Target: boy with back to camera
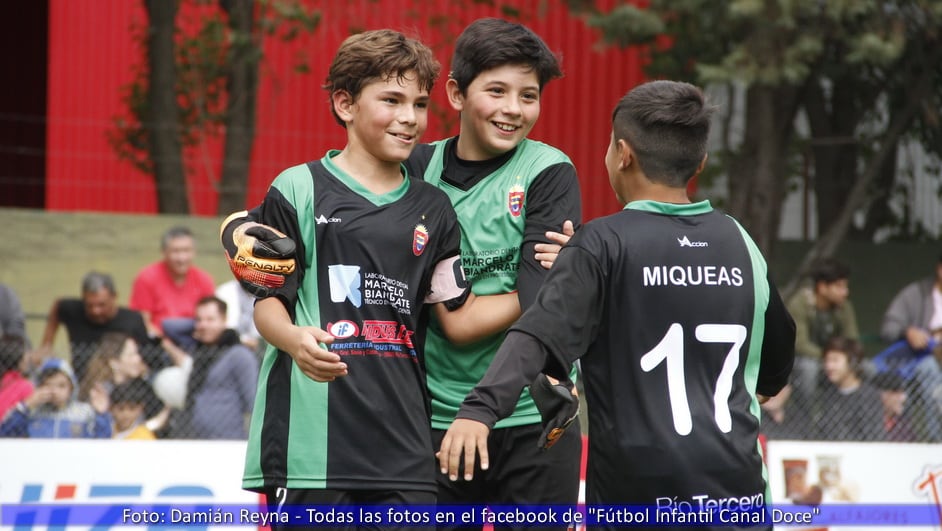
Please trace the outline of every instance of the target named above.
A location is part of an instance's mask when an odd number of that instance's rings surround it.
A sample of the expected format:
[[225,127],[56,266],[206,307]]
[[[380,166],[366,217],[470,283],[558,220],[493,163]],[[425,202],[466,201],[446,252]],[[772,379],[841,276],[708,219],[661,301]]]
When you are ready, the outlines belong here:
[[[722,500],[747,498],[756,504],[746,518],[766,518],[759,528],[769,529],[769,490],[758,441],[760,395],[773,396],[786,384],[794,356],[794,325],[769,277],[766,264],[753,241],[735,220],[713,209],[708,201],[690,203],[685,186],[706,164],[706,146],[712,110],[699,89],[683,82],[657,81],[639,85],[622,98],[613,111],[611,140],[605,157],[610,183],[624,211],[589,222],[563,247],[535,302],[511,329],[483,379],[467,397],[441,445],[440,466],[456,476],[463,457],[465,474],[472,474],[477,454],[484,469],[490,465],[488,435],[496,420],[510,415],[520,391],[542,370],[562,380],[574,360],[581,357],[590,425],[596,428],[589,439],[586,504],[647,505],[653,511],[687,506],[708,509]],[[712,521],[657,522],[676,529],[695,522],[705,529],[738,528],[737,523],[720,522],[714,512]],[[619,526],[600,522],[590,528],[612,529]]]
[[254,313],[258,330],[269,343],[262,366],[250,430],[243,487],[267,493],[270,505],[435,504],[436,488],[422,353],[427,312],[433,308],[457,340],[472,341],[506,328],[520,314],[516,293],[480,298],[471,293],[460,268],[460,228],[446,194],[410,176],[401,163],[407,159],[427,125],[429,93],[440,69],[429,48],[392,30],[375,30],[348,37],[335,55],[325,84],[334,117],[347,131],[347,144],[342,151],[331,150],[321,159],[285,170],[273,182],[262,204],[247,219],[239,212],[224,223],[222,239],[236,271],[244,254],[244,235],[264,224],[293,241],[292,272],[281,278],[282,286],[265,287]]

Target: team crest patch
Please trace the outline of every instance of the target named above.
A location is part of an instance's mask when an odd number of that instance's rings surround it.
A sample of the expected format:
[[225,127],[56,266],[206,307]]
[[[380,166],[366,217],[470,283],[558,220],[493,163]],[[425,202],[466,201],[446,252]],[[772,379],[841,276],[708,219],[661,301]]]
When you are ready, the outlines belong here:
[[429,238],[429,234],[426,226],[422,224],[417,224],[414,230],[413,237],[413,244],[412,248],[414,256],[420,256],[425,249]]
[[522,206],[524,202],[525,192],[523,187],[519,185],[514,185],[510,190],[508,198],[508,206],[510,213],[513,217],[519,217],[522,211]]

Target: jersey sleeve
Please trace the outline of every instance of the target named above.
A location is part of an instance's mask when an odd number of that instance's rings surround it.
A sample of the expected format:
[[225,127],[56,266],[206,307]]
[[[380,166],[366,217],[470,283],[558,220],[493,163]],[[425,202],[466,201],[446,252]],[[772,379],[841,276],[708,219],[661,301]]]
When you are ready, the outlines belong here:
[[308,183],[304,186],[299,186],[296,182],[302,179],[314,180],[305,166],[288,169],[276,178],[260,205],[249,212],[248,216],[242,219],[270,226],[280,231],[295,242],[295,260],[296,266],[293,272],[286,276],[284,285],[272,291],[272,296],[276,297],[284,304],[290,315],[294,316],[294,311],[297,301],[298,291],[308,266],[307,253],[299,219],[299,211],[313,213],[313,201],[312,184]]
[[583,355],[596,336],[601,323],[604,301],[606,297],[604,269],[598,258],[599,253],[592,251],[596,247],[597,237],[590,228],[586,227],[576,234],[568,245],[562,249],[534,303],[510,329],[530,334],[544,344],[550,357],[547,361],[546,374],[559,378],[565,378],[568,374],[571,363]]
[[794,363],[796,330],[794,321],[788,312],[773,282],[769,277],[769,301],[765,314],[765,327],[762,347],[761,360],[756,389],[757,393],[766,396],[774,396],[786,385]]
[[546,277],[547,272],[534,257],[535,252],[534,247],[537,243],[548,243],[544,232],[551,231],[560,232],[564,221],[571,220],[577,227],[581,219],[581,198],[579,184],[575,168],[571,163],[565,162],[546,167],[535,179],[527,192],[526,207],[526,218],[517,283],[521,307],[524,311],[532,305],[541,286]]
[[423,283],[427,288],[424,302],[428,304],[442,302],[449,311],[459,308],[464,304],[470,293],[470,283],[466,280],[461,262],[460,244],[461,240],[460,226],[453,208],[447,198],[442,194],[443,213],[442,232],[442,242],[438,249],[435,265],[428,275],[427,280]]

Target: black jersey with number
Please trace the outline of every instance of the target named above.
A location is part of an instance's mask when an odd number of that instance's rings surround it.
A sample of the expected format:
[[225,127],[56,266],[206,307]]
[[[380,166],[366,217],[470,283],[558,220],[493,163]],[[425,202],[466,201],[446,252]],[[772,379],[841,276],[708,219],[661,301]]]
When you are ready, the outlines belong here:
[[274,181],[262,205],[252,215],[259,222],[276,227],[297,242],[297,269],[276,294],[285,304],[296,325],[321,327],[335,336],[329,350],[340,355],[348,367],[348,374],[329,383],[316,382],[304,375],[287,354],[269,345],[264,357],[250,431],[243,487],[258,490],[279,487],[306,489],[436,490],[427,398],[421,348],[425,301],[436,264],[459,255],[460,231],[454,211],[444,193],[419,180],[408,178],[395,190],[383,195],[372,194],[331,163],[331,154],[321,160],[286,170]]
[[[538,359],[526,351],[543,350],[549,372],[561,373],[556,366],[581,357],[590,423],[587,502],[647,504],[668,508],[687,501],[680,509],[768,503],[768,492],[758,440],[759,406],[755,393],[774,396],[785,383],[793,361],[794,326],[768,276],[766,263],[752,240],[735,220],[713,209],[708,202],[680,205],[641,201],[632,203],[619,213],[587,223],[562,250],[534,305],[512,328],[507,342],[524,337],[512,352],[502,347],[494,366],[462,408],[458,416],[491,422],[481,409],[503,415],[514,394],[507,383],[510,364],[521,367],[522,359]],[[528,375],[515,383],[523,386]]]

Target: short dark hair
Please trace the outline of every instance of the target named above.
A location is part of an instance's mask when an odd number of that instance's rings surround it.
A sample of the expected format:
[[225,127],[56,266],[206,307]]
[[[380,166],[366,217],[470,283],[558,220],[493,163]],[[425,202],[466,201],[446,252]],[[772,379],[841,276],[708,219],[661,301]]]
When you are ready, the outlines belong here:
[[850,269],[847,265],[833,257],[827,257],[820,260],[813,264],[808,274],[816,285],[818,282],[831,283],[841,280],[848,279],[850,275]]
[[[426,45],[399,32],[387,29],[364,32],[347,37],[341,44],[333,58],[323,87],[330,95],[339,90],[346,91],[355,100],[360,94],[364,86],[376,80],[387,80],[394,77],[401,82],[410,72],[414,72],[420,87],[430,92],[440,73],[440,65],[433,53]],[[334,108],[332,100],[329,100],[331,111],[335,119],[340,125],[345,126]]]
[[116,288],[112,277],[108,274],[92,271],[84,275],[81,286],[82,294],[89,293],[95,293],[103,289],[107,290],[111,295],[116,295]]
[[220,298],[214,295],[208,295],[210,296],[205,296],[198,300],[196,307],[199,307],[205,305],[215,305],[219,311],[222,316],[226,316],[228,307],[227,303]]
[[841,352],[845,354],[848,360],[848,363],[853,371],[859,374],[858,369],[860,364],[863,359],[863,348],[859,341],[842,336],[836,336],[829,339],[822,350],[822,355],[831,352]]
[[549,81],[562,76],[558,58],[538,35],[524,25],[497,18],[483,18],[474,21],[465,28],[456,40],[449,77],[455,81],[462,94],[466,94],[466,89],[481,72],[506,65],[522,65],[530,68],[536,73],[541,91]]
[[180,225],[178,226],[174,226],[166,230],[161,239],[161,249],[165,249],[171,240],[183,237],[193,238],[193,233],[190,228]]
[[697,86],[682,82],[662,80],[644,83],[629,91],[617,104],[612,115],[613,134],[616,141],[623,140],[630,146],[642,171],[650,181],[673,187],[683,187],[696,173],[706,154],[712,114],[715,108],[708,104],[702,91]]
[[112,404],[125,403],[136,404],[144,406],[148,404],[152,399],[152,390],[148,383],[142,379],[138,378],[134,378],[117,385],[113,388],[109,396]]

